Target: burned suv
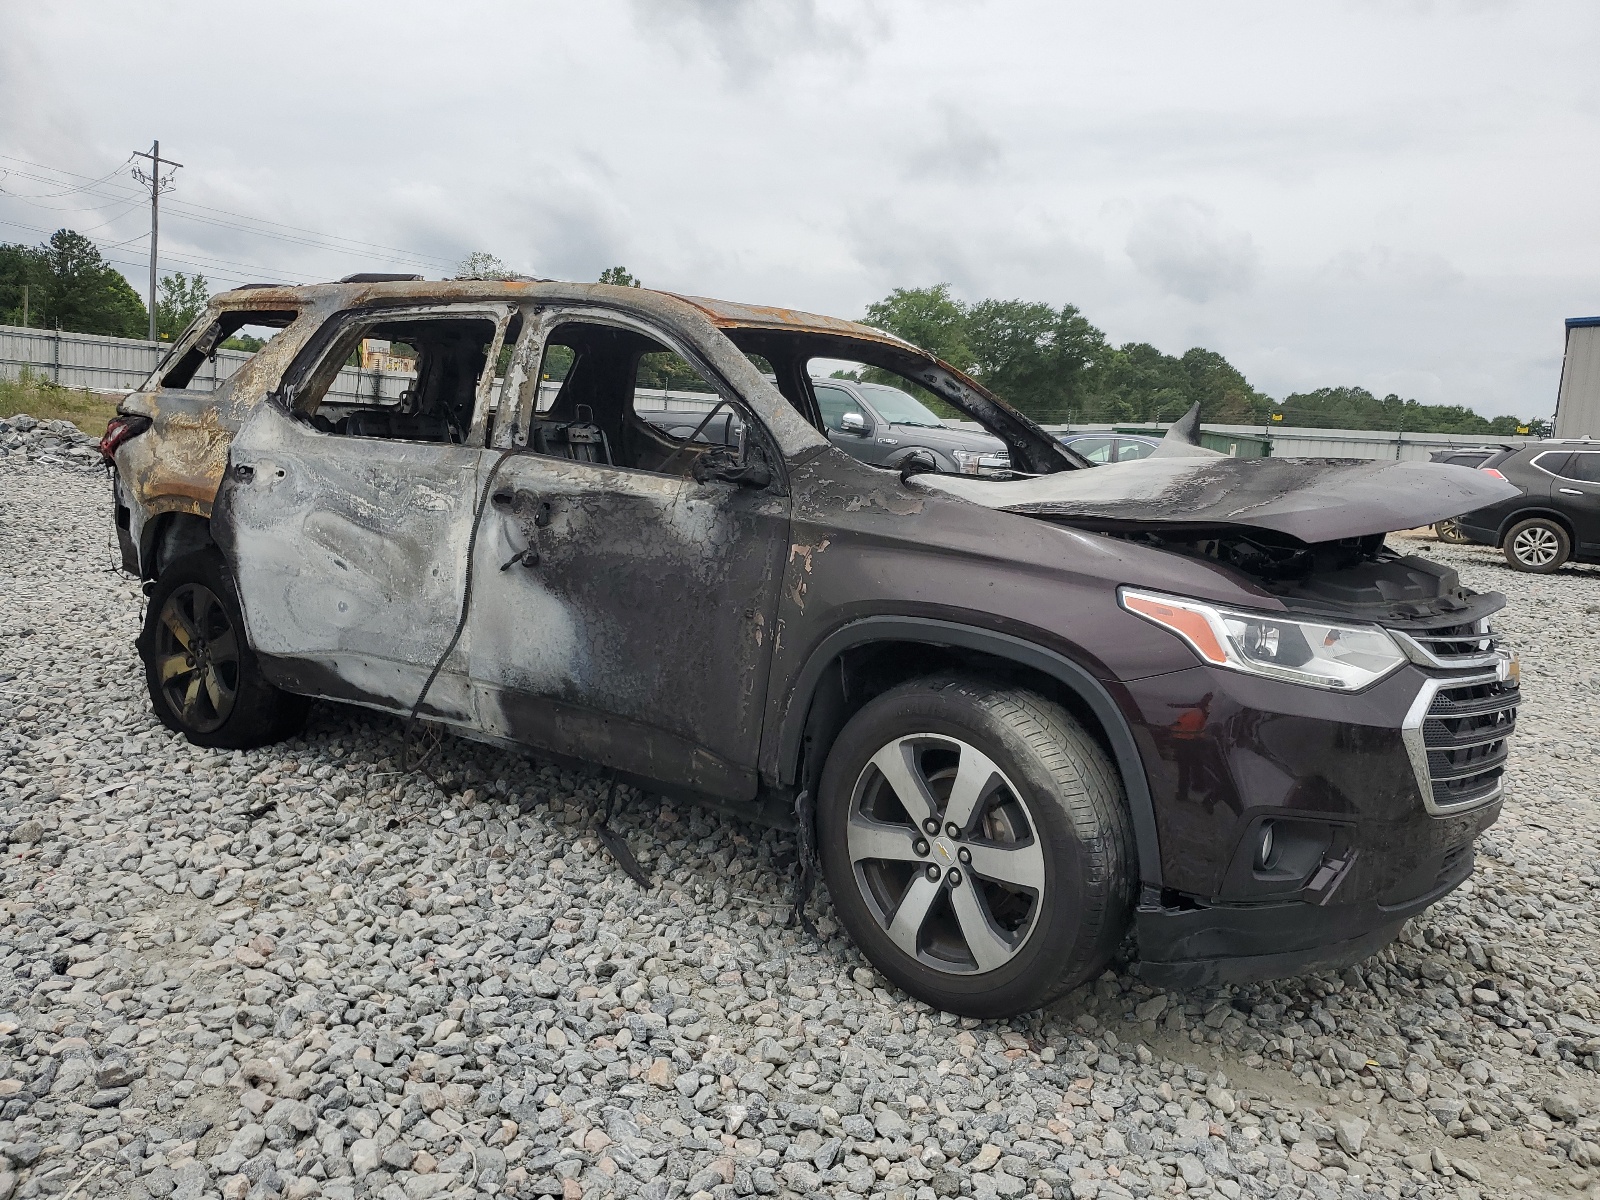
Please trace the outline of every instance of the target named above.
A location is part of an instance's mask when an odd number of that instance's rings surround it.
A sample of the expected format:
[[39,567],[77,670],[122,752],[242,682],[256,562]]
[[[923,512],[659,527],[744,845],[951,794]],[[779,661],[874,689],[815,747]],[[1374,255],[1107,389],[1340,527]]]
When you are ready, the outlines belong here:
[[[1042,1004],[1102,969],[1131,928],[1143,975],[1165,986],[1278,976],[1364,957],[1471,874],[1474,838],[1497,818],[1517,698],[1515,669],[1488,625],[1503,598],[1466,590],[1449,569],[1386,549],[1384,534],[1484,506],[1508,488],[1480,472],[1432,464],[1230,459],[1199,449],[1189,421],[1148,458],[1098,471],[959,371],[881,330],[797,312],[597,285],[455,281],[250,288],[218,296],[112,424],[103,447],[116,466],[116,524],[127,566],[148,580],[148,615],[138,642],[159,719],[203,746],[248,747],[286,736],[302,722],[309,697],[413,714],[476,740],[599,765],[627,783],[812,831],[834,909],[874,965],[913,995],[963,1015],[1004,1015]],[[930,393],[981,425],[1006,448],[1003,476],[871,466],[831,445],[816,380],[841,359]],[[697,441],[638,417],[652,402],[640,381],[661,366],[694,374],[737,436]],[[399,396],[342,382],[341,369],[366,338],[413,347],[417,369]],[[248,325],[276,335],[214,392],[192,387],[218,342]]]

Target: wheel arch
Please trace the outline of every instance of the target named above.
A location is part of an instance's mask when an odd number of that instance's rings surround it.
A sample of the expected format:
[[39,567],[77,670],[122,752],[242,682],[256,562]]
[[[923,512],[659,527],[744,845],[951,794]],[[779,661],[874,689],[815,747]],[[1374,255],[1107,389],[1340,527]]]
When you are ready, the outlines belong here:
[[[791,690],[777,737],[779,783],[813,787],[835,738],[851,715],[875,695],[903,681],[946,667],[998,669],[1062,702],[1102,744],[1115,763],[1122,778],[1130,812],[1142,886],[1160,888],[1162,879],[1157,822],[1142,759],[1128,722],[1105,686],[1084,668],[1063,655],[1012,635],[940,619],[886,616],[861,618],[833,631],[811,653]],[[871,663],[866,683],[846,678],[851,671],[859,672]]]
[[151,514],[141,530],[139,553],[140,574],[146,580],[155,580],[170,563],[187,554],[215,545],[211,532],[209,512],[201,513],[188,504],[159,509]]
[[1569,517],[1556,508],[1543,506],[1534,508],[1524,508],[1507,517],[1500,523],[1496,537],[1496,548],[1502,548],[1511,529],[1523,521],[1537,518],[1549,520],[1559,525],[1566,533],[1575,554],[1577,546],[1575,529]]

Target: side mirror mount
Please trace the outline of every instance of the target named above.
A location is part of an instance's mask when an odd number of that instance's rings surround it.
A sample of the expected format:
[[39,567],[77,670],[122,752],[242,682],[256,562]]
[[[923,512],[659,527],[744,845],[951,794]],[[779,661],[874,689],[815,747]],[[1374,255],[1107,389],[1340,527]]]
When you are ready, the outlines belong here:
[[762,454],[751,445],[746,456],[733,447],[713,445],[696,456],[691,466],[691,476],[697,483],[724,482],[758,489],[767,487],[772,481],[772,470]]
[[840,419],[841,431],[858,436],[865,436],[870,432],[867,420],[863,414],[858,411],[851,411],[843,414]]

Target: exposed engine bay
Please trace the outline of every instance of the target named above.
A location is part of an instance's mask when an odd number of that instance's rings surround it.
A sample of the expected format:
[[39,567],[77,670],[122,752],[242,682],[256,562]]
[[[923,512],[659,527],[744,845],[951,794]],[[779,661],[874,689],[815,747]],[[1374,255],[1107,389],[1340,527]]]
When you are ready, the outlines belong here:
[[1354,616],[1402,628],[1414,623],[1419,627],[1434,627],[1442,617],[1463,625],[1488,615],[1505,605],[1500,593],[1478,593],[1462,585],[1454,569],[1415,555],[1402,555],[1386,545],[1383,533],[1310,544],[1266,530],[1226,528],[1210,530],[1154,530],[1106,531],[1107,536],[1190,557],[1205,558],[1236,570],[1281,600],[1292,611],[1344,617]]

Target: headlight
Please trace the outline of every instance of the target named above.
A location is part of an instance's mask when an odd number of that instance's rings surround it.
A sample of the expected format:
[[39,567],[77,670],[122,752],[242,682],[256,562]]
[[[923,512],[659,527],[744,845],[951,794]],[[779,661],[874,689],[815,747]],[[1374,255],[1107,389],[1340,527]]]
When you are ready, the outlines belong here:
[[1003,472],[1009,470],[1010,463],[1008,454],[1003,451],[978,452],[963,450],[952,450],[951,455],[961,473],[977,475],[987,472]]
[[1408,661],[1404,653],[1386,631],[1376,626],[1349,625],[1224,609],[1196,601],[1123,588],[1118,594],[1123,608],[1181,636],[1206,663],[1329,690],[1360,690],[1380,680]]

